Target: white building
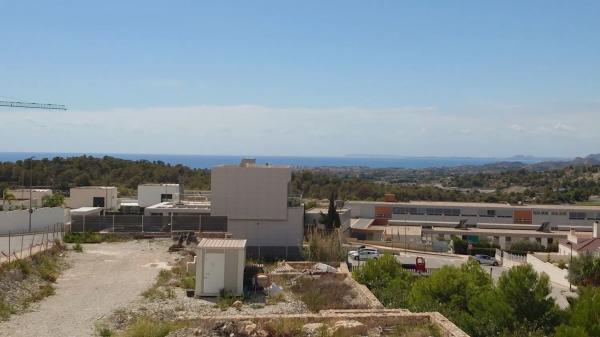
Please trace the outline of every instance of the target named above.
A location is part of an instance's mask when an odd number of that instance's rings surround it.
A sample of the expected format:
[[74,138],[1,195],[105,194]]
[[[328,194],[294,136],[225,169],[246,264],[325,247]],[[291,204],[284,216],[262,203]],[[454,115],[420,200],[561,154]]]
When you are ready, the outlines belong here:
[[164,202],[174,202],[176,203],[180,201],[180,184],[143,184],[138,186],[138,203],[139,207],[143,208],[158,204]]
[[118,208],[117,197],[117,188],[110,186],[86,186],[84,187],[75,187],[70,189],[70,196],[67,200],[67,204],[69,208],[92,207],[99,207],[108,210],[114,210]]
[[564,255],[571,255],[576,256],[584,254],[600,255],[600,223],[596,221],[593,225],[592,233],[587,233],[575,232],[575,230],[571,230],[566,240],[561,240],[559,244],[559,254]]
[[[5,194],[11,194],[14,198],[14,200],[3,200],[2,204],[7,211],[10,208],[14,208],[23,206],[25,207],[29,207],[30,193],[30,188],[23,188],[21,189],[11,189],[6,191]],[[35,208],[42,207],[43,203],[43,198],[47,196],[52,196],[53,191],[50,189],[40,189],[32,188],[31,191],[31,206]]]
[[254,160],[242,160],[241,165],[226,165],[214,167],[211,172],[211,216],[227,216],[228,230],[235,239],[246,239],[248,256],[271,257],[286,257],[299,256],[303,240],[303,225],[304,211],[303,206],[298,199],[290,197],[289,191],[292,169],[288,166],[257,165]]

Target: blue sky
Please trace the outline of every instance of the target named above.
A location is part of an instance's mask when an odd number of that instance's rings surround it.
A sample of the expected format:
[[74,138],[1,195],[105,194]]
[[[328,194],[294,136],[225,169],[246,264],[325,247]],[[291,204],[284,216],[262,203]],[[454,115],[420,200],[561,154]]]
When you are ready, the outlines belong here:
[[461,156],[509,156],[515,154],[550,156],[575,156],[600,151],[600,19],[600,1],[235,1],[0,1],[0,98],[67,104],[68,112],[0,108],[0,135],[20,141],[0,143],[0,151],[115,152],[201,154],[343,155],[350,153]]

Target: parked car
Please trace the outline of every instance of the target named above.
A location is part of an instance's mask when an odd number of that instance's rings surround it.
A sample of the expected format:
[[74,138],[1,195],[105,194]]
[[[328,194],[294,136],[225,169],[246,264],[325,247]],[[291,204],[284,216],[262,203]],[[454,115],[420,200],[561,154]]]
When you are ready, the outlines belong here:
[[361,261],[380,258],[379,257],[379,253],[377,249],[362,246],[355,251],[349,251],[348,254],[349,259],[354,260]]
[[474,259],[481,264],[484,265],[498,266],[499,264],[497,260],[493,257],[486,255],[480,254],[478,254],[473,256]]

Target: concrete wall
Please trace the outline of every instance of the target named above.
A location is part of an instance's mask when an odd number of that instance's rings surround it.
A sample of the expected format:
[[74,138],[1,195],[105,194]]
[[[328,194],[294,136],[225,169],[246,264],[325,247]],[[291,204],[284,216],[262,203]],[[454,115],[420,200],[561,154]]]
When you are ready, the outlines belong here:
[[[51,227],[55,224],[63,224],[66,222],[65,209],[61,207],[54,207],[52,208],[39,208],[33,209],[32,218],[32,230],[45,230],[49,226]],[[0,212],[0,234],[5,234],[9,232],[19,232],[28,231],[29,221],[29,214],[28,210],[15,210],[17,211]]]
[[231,220],[287,220],[287,213],[288,184],[291,180],[291,168],[287,167],[257,166],[242,167],[238,166],[217,166],[211,170],[211,185],[212,215],[221,216],[226,216]]
[[138,185],[138,203],[140,207],[147,207],[161,203],[161,194],[172,194],[173,198],[172,202],[177,202],[180,200],[179,197],[180,190],[179,189],[179,184],[150,184],[146,185]]
[[69,208],[92,207],[93,205],[93,197],[100,197],[105,198],[105,209],[117,209],[117,188],[115,187],[101,188],[103,187],[86,187],[70,188],[70,196],[67,200],[67,204]]
[[247,246],[298,246],[302,244],[304,236],[303,223],[303,207],[296,207],[292,208],[287,208],[287,215],[286,219],[280,220],[237,220],[229,218],[228,223],[228,232],[232,233],[234,239],[247,239]]
[[559,268],[553,264],[548,262],[544,262],[532,254],[527,254],[527,262],[539,273],[546,273],[549,277],[551,281],[560,285],[565,286],[569,286],[569,282],[567,278],[568,274],[568,270]]

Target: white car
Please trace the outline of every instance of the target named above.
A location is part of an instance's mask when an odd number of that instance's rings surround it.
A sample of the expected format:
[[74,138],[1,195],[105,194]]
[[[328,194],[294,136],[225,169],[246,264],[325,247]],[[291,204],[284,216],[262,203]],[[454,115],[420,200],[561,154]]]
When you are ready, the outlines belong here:
[[482,265],[498,266],[499,264],[497,260],[493,257],[486,255],[480,254],[478,254],[472,257]]
[[348,255],[349,259],[359,261],[363,261],[368,260],[375,259],[379,258],[379,253],[377,249],[371,248],[364,248],[362,247],[355,251],[349,251]]

